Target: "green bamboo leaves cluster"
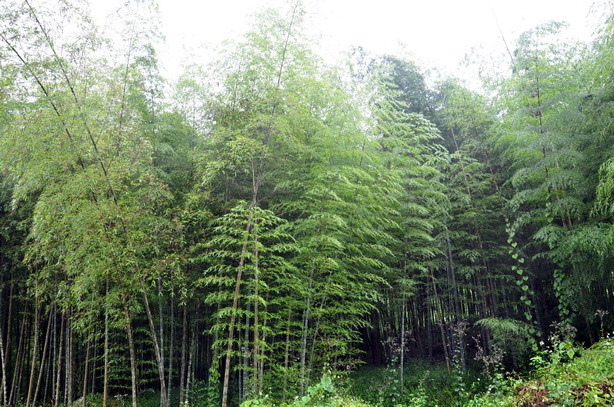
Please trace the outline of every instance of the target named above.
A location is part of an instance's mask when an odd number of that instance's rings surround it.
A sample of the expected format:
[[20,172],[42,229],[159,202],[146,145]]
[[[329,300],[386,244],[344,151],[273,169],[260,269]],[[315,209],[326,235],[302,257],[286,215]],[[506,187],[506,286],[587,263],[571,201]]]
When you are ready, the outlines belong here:
[[[498,143],[516,143],[507,145],[505,154],[515,159],[509,165],[514,172],[510,179],[514,193],[509,202],[515,220],[511,226],[512,234],[525,233],[533,238],[523,248],[534,262],[546,258],[551,261],[551,275],[563,318],[570,322],[579,314],[588,321],[594,319],[594,303],[582,294],[581,290],[604,295],[595,285],[597,281],[611,285],[607,270],[611,257],[603,252],[603,244],[608,245],[606,227],[594,208],[595,193],[600,197],[598,170],[600,165],[607,169],[607,160],[611,153],[612,132],[606,122],[600,121],[598,128],[594,127],[594,120],[600,120],[602,113],[609,110],[609,103],[602,97],[610,93],[610,81],[601,81],[611,70],[598,63],[604,55],[600,53],[591,56],[580,44],[555,44],[553,39],[563,27],[553,23],[528,32],[520,39],[516,55],[516,71],[510,83],[514,87],[509,99],[514,105],[515,113],[502,123],[510,128]],[[595,43],[598,50],[611,34],[607,29]],[[545,278],[539,271],[535,278]],[[607,69],[594,76],[601,67]]]

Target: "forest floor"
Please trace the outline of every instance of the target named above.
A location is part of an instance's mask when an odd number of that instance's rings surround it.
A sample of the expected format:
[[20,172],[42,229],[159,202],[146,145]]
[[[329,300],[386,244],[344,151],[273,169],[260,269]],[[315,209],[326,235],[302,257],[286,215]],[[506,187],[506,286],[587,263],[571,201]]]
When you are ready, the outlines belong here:
[[[399,369],[366,367],[341,378],[324,377],[317,385],[310,388],[306,396],[296,399],[290,404],[283,404],[279,406],[294,407],[319,406],[328,407],[399,407],[464,406],[468,407],[511,406],[533,407],[554,406],[614,406],[614,338],[606,338],[587,349],[578,347],[569,342],[563,342],[536,354],[531,360],[531,370],[526,374],[487,373],[471,370],[466,374],[457,374],[453,369],[450,373],[444,365],[434,365],[424,361],[416,361],[406,366],[404,373],[404,395],[400,395]],[[243,403],[242,407],[268,406],[279,405],[262,400],[254,400]]]
[[[400,377],[398,368],[364,367],[348,374],[323,377],[320,382],[308,389],[304,397],[296,397],[288,403],[281,403],[268,397],[244,402],[240,407],[459,407],[497,407],[596,406],[609,407],[614,406],[614,338],[606,338],[588,348],[577,347],[570,342],[562,342],[537,353],[531,358],[530,369],[524,374],[515,373],[485,372],[476,364],[471,365],[465,374],[455,370],[448,371],[444,363],[435,364],[425,360],[413,360],[404,367],[404,393],[400,394]],[[141,393],[138,407],[159,407],[159,394],[153,391]],[[217,403],[207,400],[206,393],[194,394],[189,407],[212,407]],[[129,407],[130,401],[128,397],[113,400],[113,405]],[[90,399],[87,404],[91,406],[99,405],[100,400]]]

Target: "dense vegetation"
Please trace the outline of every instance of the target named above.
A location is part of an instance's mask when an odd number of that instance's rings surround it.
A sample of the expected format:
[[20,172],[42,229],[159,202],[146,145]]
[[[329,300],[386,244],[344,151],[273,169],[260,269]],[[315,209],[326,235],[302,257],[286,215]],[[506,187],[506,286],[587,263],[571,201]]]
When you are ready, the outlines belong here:
[[[371,55],[357,48],[339,68],[325,65],[301,33],[304,10],[296,3],[288,12],[266,11],[241,41],[227,44],[212,66],[190,66],[176,83],[165,82],[158,69],[155,5],[132,0],[116,13],[116,33],[102,33],[91,23],[83,6],[64,1],[35,7],[28,1],[2,0],[0,16],[0,406],[70,405],[76,400],[95,400],[100,405],[220,405],[292,403],[296,405],[338,405],[427,405],[543,403],[606,405],[612,396],[612,341],[603,338],[614,328],[614,22],[608,17],[590,45],[559,40],[565,25],[553,22],[522,34],[510,54],[506,74],[490,78],[482,95],[452,78],[431,82],[416,64],[398,57]],[[574,343],[597,344],[583,353]],[[533,369],[532,380],[502,373],[526,374]],[[382,390],[364,391],[377,382]]]

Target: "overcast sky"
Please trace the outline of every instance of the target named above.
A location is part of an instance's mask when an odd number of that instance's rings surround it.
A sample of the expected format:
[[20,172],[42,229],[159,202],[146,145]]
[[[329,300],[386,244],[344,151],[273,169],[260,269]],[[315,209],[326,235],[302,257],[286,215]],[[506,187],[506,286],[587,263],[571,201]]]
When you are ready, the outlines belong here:
[[[481,48],[486,52],[501,52],[505,50],[498,26],[511,46],[520,33],[541,23],[553,20],[563,20],[570,23],[572,35],[580,39],[589,39],[595,24],[594,18],[589,18],[591,8],[596,8],[593,0],[360,0],[305,0],[308,16],[309,34],[319,41],[315,49],[330,62],[354,46],[359,45],[374,53],[395,53],[415,60],[425,67],[437,67],[444,73],[462,74],[458,65],[468,51]],[[181,72],[182,63],[204,62],[212,52],[212,46],[219,45],[223,40],[237,37],[249,30],[255,12],[266,7],[288,9],[288,0],[159,0],[162,25],[160,29],[167,40],[159,52],[163,70],[169,79],[176,79]],[[93,14],[101,24],[105,21],[104,16],[116,9],[123,0],[91,0]]]

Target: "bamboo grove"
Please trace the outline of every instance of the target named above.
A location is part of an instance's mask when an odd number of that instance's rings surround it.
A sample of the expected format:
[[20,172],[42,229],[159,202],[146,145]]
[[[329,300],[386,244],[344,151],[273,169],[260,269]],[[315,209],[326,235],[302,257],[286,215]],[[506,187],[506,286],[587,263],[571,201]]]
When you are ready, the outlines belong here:
[[302,33],[305,11],[296,3],[286,12],[266,11],[240,42],[226,44],[212,66],[189,66],[175,84],[164,81],[156,60],[156,4],[132,0],[116,13],[115,32],[102,34],[87,15],[87,3],[1,1],[0,42],[0,406],[71,404],[96,393],[107,407],[124,398],[135,406],[141,393],[158,392],[162,405],[233,405],[264,393],[279,401],[302,393],[326,371],[347,371],[364,364],[401,366],[414,357],[462,370],[475,358],[474,336],[487,352],[502,351],[509,369],[521,369],[533,349],[560,323],[574,325],[581,340],[591,343],[613,326],[614,204],[614,54],[611,19],[604,22],[593,44],[558,41],[561,24],[543,25],[521,35],[510,57],[509,73],[492,79],[486,96],[468,90],[456,79],[444,79],[431,86],[416,64],[393,56],[374,56],[356,48],[343,66],[330,67],[314,54]]

